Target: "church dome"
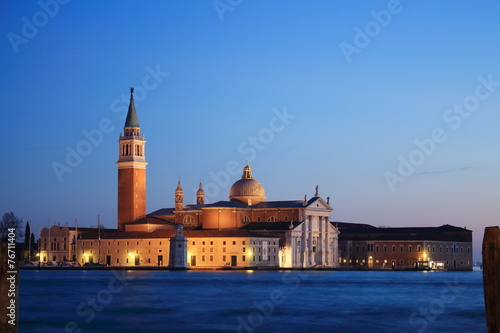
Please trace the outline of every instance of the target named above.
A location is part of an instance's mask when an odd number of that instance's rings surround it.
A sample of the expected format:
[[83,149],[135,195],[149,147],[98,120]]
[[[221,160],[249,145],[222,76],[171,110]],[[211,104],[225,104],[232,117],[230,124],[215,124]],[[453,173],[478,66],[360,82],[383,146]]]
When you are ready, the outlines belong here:
[[254,205],[264,201],[266,199],[265,195],[265,191],[263,187],[257,180],[253,179],[252,171],[247,162],[247,164],[243,170],[242,178],[233,184],[230,190],[230,194],[229,199],[232,201],[239,201],[244,203],[248,205]]

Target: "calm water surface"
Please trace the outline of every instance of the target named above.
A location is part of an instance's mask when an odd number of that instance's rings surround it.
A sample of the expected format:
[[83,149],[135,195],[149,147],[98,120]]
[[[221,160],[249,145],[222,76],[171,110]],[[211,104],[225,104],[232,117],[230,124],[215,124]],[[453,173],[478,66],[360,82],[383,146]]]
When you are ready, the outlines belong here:
[[399,332],[486,332],[481,272],[429,272],[337,271],[315,272],[173,271],[21,271],[19,332]]

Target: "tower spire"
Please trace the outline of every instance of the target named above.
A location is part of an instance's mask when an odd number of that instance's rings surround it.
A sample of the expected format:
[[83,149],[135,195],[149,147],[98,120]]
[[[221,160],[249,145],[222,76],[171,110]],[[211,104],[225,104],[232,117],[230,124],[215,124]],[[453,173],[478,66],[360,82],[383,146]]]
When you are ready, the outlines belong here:
[[130,89],[130,101],[126,120],[124,128],[131,127],[136,128],[140,128],[135,106],[133,94],[134,93],[134,89],[132,86]]

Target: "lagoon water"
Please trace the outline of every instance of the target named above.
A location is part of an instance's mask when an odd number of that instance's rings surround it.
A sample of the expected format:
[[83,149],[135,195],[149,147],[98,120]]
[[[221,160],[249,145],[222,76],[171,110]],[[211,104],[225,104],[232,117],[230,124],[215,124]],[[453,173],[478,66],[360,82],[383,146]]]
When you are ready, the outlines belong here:
[[75,271],[26,270],[21,272],[19,322],[19,332],[318,332],[486,332],[481,272],[355,271],[296,271],[290,272],[264,271]]

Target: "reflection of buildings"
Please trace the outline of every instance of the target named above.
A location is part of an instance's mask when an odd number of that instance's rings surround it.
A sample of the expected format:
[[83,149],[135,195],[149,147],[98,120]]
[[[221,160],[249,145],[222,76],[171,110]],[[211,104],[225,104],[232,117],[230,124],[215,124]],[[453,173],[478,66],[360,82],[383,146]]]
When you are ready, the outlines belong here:
[[[77,241],[77,261],[82,264],[96,262],[119,266],[161,266],[172,265],[173,258],[184,257],[185,265],[193,267],[219,267],[223,266],[258,267],[337,267],[337,239],[338,231],[330,222],[331,205],[318,196],[318,188],[313,198],[293,201],[266,201],[265,191],[262,185],[254,178],[249,164],[244,167],[241,179],[232,185],[228,200],[205,205],[205,197],[201,182],[198,190],[196,204],[185,205],[180,180],[174,194],[176,207],[161,209],[146,215],[146,178],[145,139],[141,133],[131,89],[131,98],[123,133],[119,139],[118,182],[118,230],[96,232],[82,234]],[[187,237],[172,247],[175,230],[180,231],[179,238]]]
[[462,270],[472,270],[472,230],[446,225],[438,227],[385,228],[377,228],[370,225],[345,223],[335,223],[340,231],[339,244],[339,261],[340,267],[359,268],[391,268],[402,269],[426,266],[430,268],[440,268]]

